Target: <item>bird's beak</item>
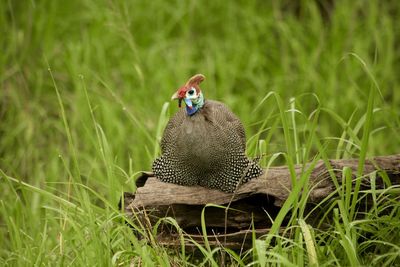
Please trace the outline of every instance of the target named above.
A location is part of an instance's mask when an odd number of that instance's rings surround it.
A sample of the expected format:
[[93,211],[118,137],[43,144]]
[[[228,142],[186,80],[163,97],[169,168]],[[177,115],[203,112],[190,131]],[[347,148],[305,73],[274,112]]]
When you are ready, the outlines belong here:
[[176,92],[172,95],[171,100],[174,100],[179,99],[178,91]]
[[178,106],[181,107],[182,100],[179,96],[178,91],[174,93],[171,98],[172,101],[177,99],[179,100],[178,102]]

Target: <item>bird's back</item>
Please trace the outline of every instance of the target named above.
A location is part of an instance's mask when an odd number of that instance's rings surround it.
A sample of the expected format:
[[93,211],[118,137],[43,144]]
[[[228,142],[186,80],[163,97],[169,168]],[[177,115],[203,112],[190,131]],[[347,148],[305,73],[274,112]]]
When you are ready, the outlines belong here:
[[184,110],[178,111],[170,120],[164,132],[161,144],[162,156],[155,161],[153,165],[153,170],[158,178],[166,182],[170,182],[185,185],[199,185],[222,190],[222,191],[231,192],[235,190],[236,185],[261,174],[261,168],[245,156],[245,151],[246,141],[244,129],[240,121],[224,104],[217,101],[207,100],[200,111],[189,117]]

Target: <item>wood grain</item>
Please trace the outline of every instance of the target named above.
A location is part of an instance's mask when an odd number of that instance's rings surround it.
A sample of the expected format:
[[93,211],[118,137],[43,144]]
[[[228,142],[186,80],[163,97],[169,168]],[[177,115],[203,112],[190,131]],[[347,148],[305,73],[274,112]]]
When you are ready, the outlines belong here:
[[[292,186],[292,181],[289,170],[286,166],[266,168],[263,175],[239,187],[235,193],[227,193],[198,186],[188,187],[174,184],[164,183],[153,177],[151,173],[144,173],[137,181],[138,190],[134,193],[125,193],[124,202],[125,213],[134,220],[144,223],[149,227],[153,225],[161,218],[168,216],[173,217],[186,234],[199,242],[201,234],[201,212],[206,205],[211,203],[217,205],[230,206],[229,210],[221,208],[206,206],[205,215],[209,238],[216,244],[215,236],[223,237],[225,243],[232,247],[243,245],[239,240],[246,240],[247,231],[253,226],[263,234],[271,225],[271,221],[276,215],[291,192]],[[317,162],[311,171],[309,182],[309,189],[308,206],[311,210],[316,204],[330,195],[335,191],[334,178],[340,184],[342,180],[342,172],[344,167],[351,168],[354,181],[359,162],[356,158],[347,160],[330,160],[326,163],[322,161]],[[361,190],[370,188],[370,173],[376,172],[376,188],[383,188],[387,186],[384,181],[383,177],[387,176],[392,184],[400,185],[400,154],[395,155],[375,157],[365,162],[364,173],[361,185]],[[170,241],[171,246],[177,241],[173,238],[175,232],[171,227],[163,226],[159,241],[163,243]],[[311,165],[295,165],[296,180],[300,177]],[[312,218],[318,219],[318,214]]]

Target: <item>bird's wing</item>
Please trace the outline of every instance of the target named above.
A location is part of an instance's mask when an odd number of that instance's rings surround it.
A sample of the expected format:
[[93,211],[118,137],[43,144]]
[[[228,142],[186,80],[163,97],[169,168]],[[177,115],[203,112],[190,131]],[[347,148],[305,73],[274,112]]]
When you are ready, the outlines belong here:
[[220,102],[216,101],[208,101],[211,106],[212,104],[214,111],[212,116],[216,119],[216,123],[223,125],[226,125],[232,129],[234,133],[236,133],[239,139],[240,144],[245,151],[246,147],[246,141],[245,130],[241,121],[240,120],[227,106]]
[[177,140],[178,130],[180,126],[185,118],[186,114],[185,113],[185,109],[180,109],[169,121],[167,124],[162,137],[161,142],[161,149],[162,153],[168,151],[169,146],[174,145]]

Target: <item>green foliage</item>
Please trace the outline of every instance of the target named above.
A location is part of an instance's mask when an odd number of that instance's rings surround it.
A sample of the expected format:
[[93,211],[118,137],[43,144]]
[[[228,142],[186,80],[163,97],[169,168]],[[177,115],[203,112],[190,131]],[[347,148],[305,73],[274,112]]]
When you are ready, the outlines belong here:
[[[102,1],[87,0],[57,1],[5,1],[0,1],[0,131],[0,184],[2,191],[0,202],[0,266],[72,265],[77,266],[139,265],[156,266],[219,265],[221,252],[233,266],[258,265],[296,266],[361,265],[387,266],[400,264],[400,217],[397,187],[389,185],[384,191],[375,188],[375,173],[371,175],[371,191],[360,190],[361,179],[357,179],[355,191],[351,190],[351,170],[344,170],[341,184],[336,180],[336,197],[320,202],[316,208],[325,208],[324,220],[331,220],[332,228],[321,232],[306,223],[309,214],[305,207],[309,191],[308,182],[310,168],[306,168],[297,181],[293,171],[294,165],[323,159],[356,157],[361,159],[356,176],[361,178],[364,162],[369,156],[399,153],[400,135],[400,65],[398,49],[400,4],[396,1],[232,1]],[[182,247],[175,251],[155,242],[158,226],[152,229],[127,221],[116,206],[123,192],[135,190],[134,180],[138,172],[150,169],[152,160],[159,154],[159,142],[168,117],[178,109],[176,103],[167,103],[174,91],[195,73],[202,73],[207,77],[202,86],[206,97],[225,102],[244,122],[248,138],[248,155],[267,154],[260,162],[265,166],[285,164],[292,170],[294,189],[273,223],[271,234],[255,241],[252,251],[240,253],[224,248],[197,245],[203,257],[197,260]],[[367,197],[373,200],[373,208],[367,211],[356,204]],[[286,215],[290,215],[289,225],[283,234],[278,232]],[[172,218],[165,218],[166,222],[180,230]],[[134,233],[140,232],[145,238],[140,241]],[[202,217],[203,227],[208,219]]]

